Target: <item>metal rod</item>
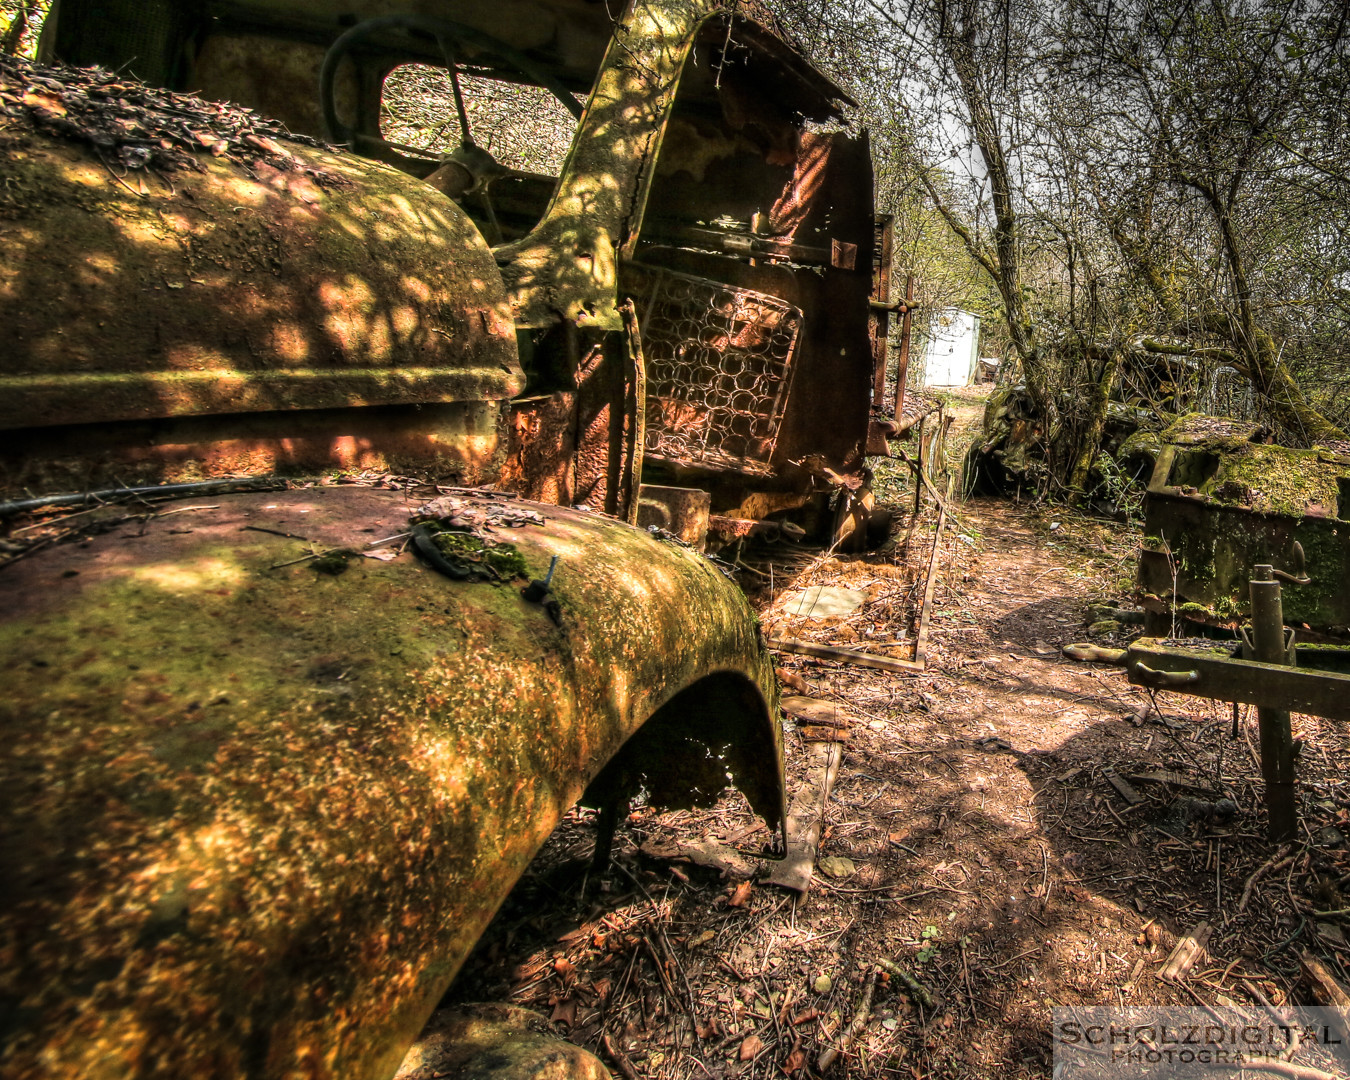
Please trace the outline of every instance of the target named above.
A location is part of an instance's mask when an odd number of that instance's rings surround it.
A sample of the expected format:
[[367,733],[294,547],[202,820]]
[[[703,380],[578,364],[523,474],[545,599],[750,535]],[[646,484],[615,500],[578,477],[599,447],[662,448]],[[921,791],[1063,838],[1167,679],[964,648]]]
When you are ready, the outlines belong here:
[[[1265,800],[1268,816],[1268,836],[1273,842],[1289,839],[1297,834],[1297,811],[1295,793],[1294,756],[1289,710],[1258,708],[1261,763],[1265,789]],[[1289,658],[1282,613],[1281,585],[1274,578],[1272,565],[1258,564],[1250,581],[1253,659],[1265,663],[1288,665]]]
[[901,327],[901,337],[897,367],[897,379],[893,415],[898,421],[902,416],[906,388],[912,331],[912,319],[911,310],[913,305],[915,281],[914,274],[909,274],[906,278],[906,295]]
[[925,419],[919,422],[918,433],[917,457],[916,474],[916,482],[913,513],[917,518],[922,506],[923,479],[927,465],[927,460],[925,452]]

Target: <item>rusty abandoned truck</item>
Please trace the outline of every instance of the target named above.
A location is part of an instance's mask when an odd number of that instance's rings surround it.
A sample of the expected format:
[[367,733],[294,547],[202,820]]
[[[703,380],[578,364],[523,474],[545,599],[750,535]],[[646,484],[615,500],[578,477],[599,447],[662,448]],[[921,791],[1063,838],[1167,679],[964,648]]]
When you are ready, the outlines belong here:
[[[773,669],[744,596],[697,548],[708,531],[735,538],[784,523],[838,540],[865,527],[875,336],[869,340],[869,295],[880,266],[866,138],[836,130],[844,95],[770,32],[703,0],[651,0],[618,13],[590,0],[427,0],[423,2],[59,0],[42,34],[43,65],[0,60],[0,519],[0,653],[5,667],[0,764],[0,1019],[7,1077],[389,1077],[503,898],[563,814],[580,800],[600,808],[600,851],[622,805],[641,789],[655,805],[709,804],[732,781],[773,829],[783,820],[782,749]],[[449,155],[415,154],[379,133],[384,78],[405,63],[546,88],[578,121],[558,177],[500,167],[465,131]],[[423,477],[440,487],[349,483],[356,476]]]

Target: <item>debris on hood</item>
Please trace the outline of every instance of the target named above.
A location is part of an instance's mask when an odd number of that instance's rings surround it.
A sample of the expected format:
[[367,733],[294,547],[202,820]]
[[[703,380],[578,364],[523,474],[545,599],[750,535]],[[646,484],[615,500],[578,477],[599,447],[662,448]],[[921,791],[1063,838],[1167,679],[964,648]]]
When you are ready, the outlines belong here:
[[496,527],[518,528],[527,525],[545,525],[545,520],[540,514],[523,506],[504,501],[486,503],[453,496],[442,496],[415,509],[411,517],[413,523],[436,523],[445,529],[469,531],[476,533]]
[[80,68],[61,65],[39,65],[21,58],[0,56],[0,113],[26,122],[34,128],[94,146],[109,164],[127,169],[200,170],[199,154],[228,158],[247,166],[265,165],[282,172],[303,172],[324,186],[345,186],[350,182],[337,174],[308,166],[275,140],[283,140],[308,146],[324,146],[316,139],[292,133],[280,123],[234,104],[206,101],[194,95],[163,90],[97,67]]

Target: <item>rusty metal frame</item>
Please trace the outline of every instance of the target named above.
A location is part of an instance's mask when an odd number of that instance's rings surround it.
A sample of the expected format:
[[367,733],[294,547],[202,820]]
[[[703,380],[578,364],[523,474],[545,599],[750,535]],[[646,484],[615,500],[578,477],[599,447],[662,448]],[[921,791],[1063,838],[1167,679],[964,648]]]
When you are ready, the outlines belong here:
[[1299,712],[1341,722],[1350,722],[1350,674],[1294,667],[1242,659],[1223,649],[1197,650],[1164,645],[1160,639],[1142,638],[1130,645],[1120,660],[1132,684],[1151,689],[1161,689],[1233,703]]
[[[690,440],[655,416],[648,416],[646,452],[651,457],[690,466],[768,476],[774,473],[771,463],[796,370],[794,363],[804,316],[800,309],[773,295],[655,267],[629,264],[625,270],[651,278],[641,313],[644,352],[648,360],[649,402],[657,408],[662,400],[691,409],[702,420],[701,433]],[[767,341],[746,343],[743,339],[771,314],[777,317]],[[686,303],[661,303],[680,284],[687,292]],[[738,418],[747,418],[751,429],[740,434],[730,429]],[[710,376],[709,368],[717,368],[714,377],[681,379],[681,369],[692,369],[695,375]],[[719,391],[729,395],[726,405],[715,404],[710,395]],[[735,408],[736,398],[749,395],[751,401],[745,408]],[[703,353],[703,362],[683,360],[692,351]],[[698,289],[712,294],[705,305],[698,302]],[[734,381],[731,391],[716,384],[727,379]],[[693,337],[678,335],[692,326],[698,333]],[[727,370],[733,360],[741,365],[740,373]],[[741,375],[754,380],[746,387],[739,386]]]

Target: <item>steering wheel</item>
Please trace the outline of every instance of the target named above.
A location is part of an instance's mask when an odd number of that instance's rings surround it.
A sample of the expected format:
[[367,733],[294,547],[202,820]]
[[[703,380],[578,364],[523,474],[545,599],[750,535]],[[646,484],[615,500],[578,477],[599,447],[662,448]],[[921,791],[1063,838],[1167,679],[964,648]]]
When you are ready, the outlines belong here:
[[[474,143],[459,83],[456,56],[459,47],[491,54],[535,84],[550,92],[578,121],[582,115],[582,106],[559,80],[515,48],[472,27],[431,16],[406,14],[370,18],[347,30],[336,39],[326,53],[320,72],[320,100],[324,123],[331,138],[357,152],[374,147],[400,157],[413,148],[401,146],[346,125],[337,114],[335,95],[336,72],[342,59],[375,34],[391,28],[434,36],[444,56],[452,85],[461,131],[460,146],[443,160],[464,170],[470,182],[464,191],[483,193],[491,179],[513,172],[498,165],[489,153]],[[489,201],[486,208],[495,225],[495,216]]]

